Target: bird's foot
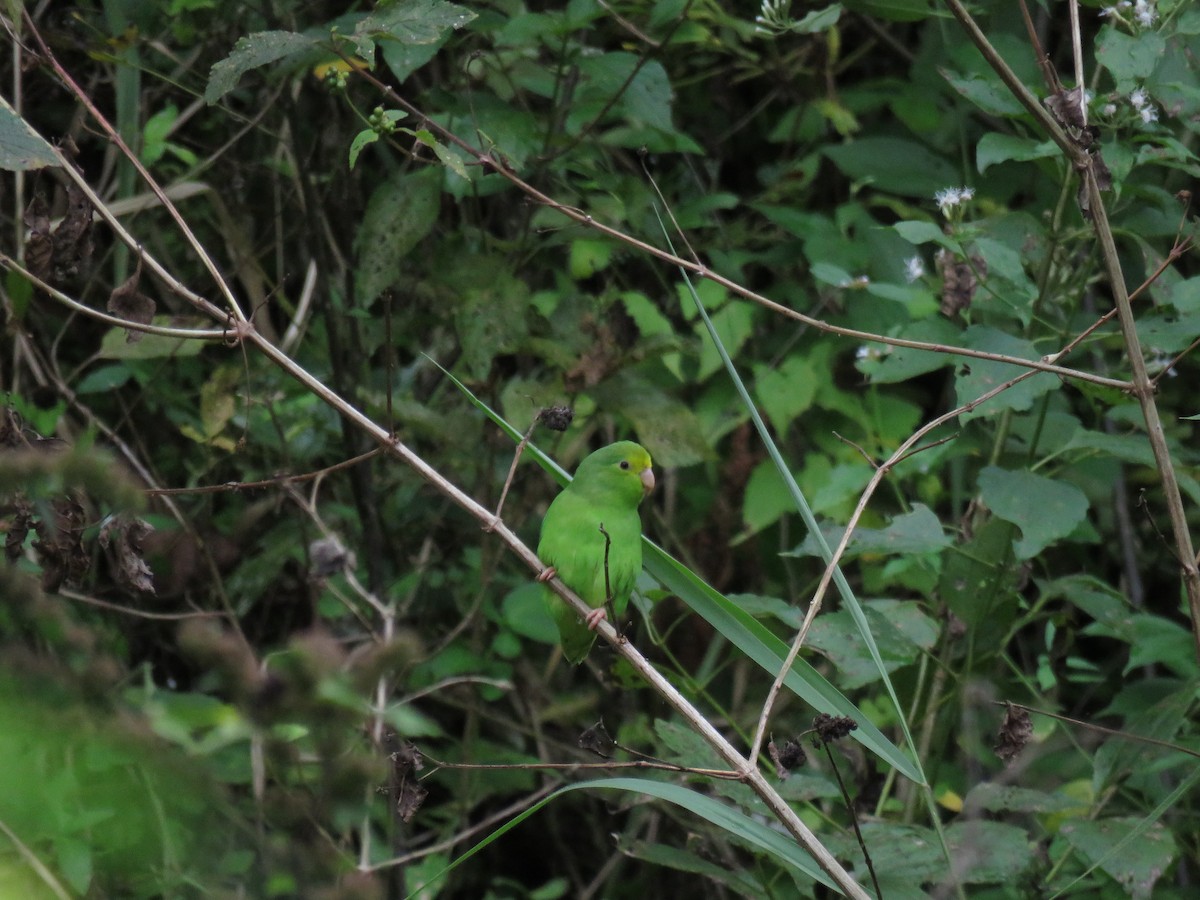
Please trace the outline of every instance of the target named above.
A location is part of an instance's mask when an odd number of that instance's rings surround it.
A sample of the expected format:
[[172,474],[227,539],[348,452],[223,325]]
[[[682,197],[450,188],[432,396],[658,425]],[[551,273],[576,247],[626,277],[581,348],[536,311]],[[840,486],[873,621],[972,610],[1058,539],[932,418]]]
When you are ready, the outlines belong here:
[[607,614],[605,609],[602,607],[590,611],[585,618],[585,622],[589,630],[593,631],[597,629],[601,621],[605,620]]
[[553,566],[549,566],[535,577],[535,581],[541,583],[545,583],[557,576],[557,571]]

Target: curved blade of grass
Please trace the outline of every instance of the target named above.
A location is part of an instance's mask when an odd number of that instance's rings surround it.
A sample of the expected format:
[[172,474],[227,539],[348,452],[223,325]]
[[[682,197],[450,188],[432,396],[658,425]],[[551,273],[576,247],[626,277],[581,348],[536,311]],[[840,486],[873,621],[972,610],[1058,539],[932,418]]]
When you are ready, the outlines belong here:
[[595,780],[566,786],[540,801],[501,826],[428,881],[408,894],[408,900],[536,813],[553,800],[575,790],[594,789],[618,790],[652,796],[674,804],[715,825],[743,842],[753,845],[786,866],[790,867],[832,889],[838,890],[816,863],[785,835],[723,803],[711,797],[675,784],[634,778],[612,778]]
[[[646,570],[666,588],[674,593],[747,656],[773,676],[778,673],[787,656],[789,647],[754,618],[725,597],[648,539],[643,538],[643,559]],[[834,686],[804,660],[797,659],[784,685],[818,711],[852,718],[860,726],[851,736],[909,779],[922,784],[925,780],[922,771]],[[475,395],[453,375],[434,361],[438,367],[479,410],[517,442],[524,436]],[[530,442],[525,449],[541,466],[563,484],[570,480],[568,474]]]
[[[827,566],[832,558],[832,552],[811,509],[773,440],[734,365],[686,270],[680,269],[681,273],[706,328],[777,470],[784,481],[807,529],[817,542],[823,560]],[[905,715],[861,606],[839,567],[834,567],[833,580],[862,637],[897,714],[897,718],[908,746],[915,746]],[[919,760],[905,756],[912,761],[908,767],[896,766],[921,785],[927,783]],[[907,774],[915,769],[917,775]]]

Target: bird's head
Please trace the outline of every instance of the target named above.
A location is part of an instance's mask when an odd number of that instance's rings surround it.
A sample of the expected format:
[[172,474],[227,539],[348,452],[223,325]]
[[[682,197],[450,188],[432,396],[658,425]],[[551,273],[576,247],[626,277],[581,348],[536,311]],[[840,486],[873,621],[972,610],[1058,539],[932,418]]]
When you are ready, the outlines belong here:
[[651,492],[655,484],[651,457],[644,447],[632,441],[622,441],[611,444],[592,453],[581,462],[576,472],[574,484],[579,488],[613,493],[636,506]]

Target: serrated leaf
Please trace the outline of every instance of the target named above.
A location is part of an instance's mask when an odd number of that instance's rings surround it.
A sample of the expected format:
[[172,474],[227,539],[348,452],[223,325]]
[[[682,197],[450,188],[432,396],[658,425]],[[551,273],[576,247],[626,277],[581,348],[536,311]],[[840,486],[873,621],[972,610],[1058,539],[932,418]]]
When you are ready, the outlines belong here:
[[225,58],[212,66],[204,97],[207,103],[212,105],[234,88],[242,76],[249,71],[313,48],[317,42],[313,37],[288,31],[263,31],[239,39],[231,53]]
[[449,30],[461,28],[477,17],[476,13],[443,0],[408,0],[408,2],[396,2],[359,21],[350,39],[355,43],[357,54],[369,62],[373,60],[376,40],[391,40],[406,44],[426,45],[440,41]]

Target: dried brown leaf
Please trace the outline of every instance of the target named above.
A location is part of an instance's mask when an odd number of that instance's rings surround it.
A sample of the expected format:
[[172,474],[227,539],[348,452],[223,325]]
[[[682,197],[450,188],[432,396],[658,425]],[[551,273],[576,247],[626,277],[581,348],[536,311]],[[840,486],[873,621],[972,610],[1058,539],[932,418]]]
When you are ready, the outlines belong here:
[[1082,103],[1083,95],[1082,89],[1078,87],[1069,91],[1061,90],[1046,98],[1044,102],[1059,123],[1065,126],[1081,129],[1085,128],[1085,122]]
[[579,737],[578,743],[581,748],[590,751],[603,758],[610,758],[616,745],[614,740],[607,731],[601,719],[594,725],[585,730]]
[[42,587],[49,592],[57,591],[64,582],[78,582],[87,571],[90,561],[82,540],[86,517],[82,504],[74,497],[61,497],[53,502],[54,523],[42,519],[36,522],[35,528],[38,538],[33,544],[43,568]]
[[977,272],[985,276],[987,272],[986,260],[977,255],[972,255],[969,262],[958,258],[943,249],[938,253],[936,260],[938,268],[943,280],[942,296],[940,311],[948,317],[953,317],[963,310],[969,308],[978,285]]
[[1010,763],[1015,756],[1027,745],[1032,736],[1033,730],[1030,716],[1026,710],[1008,703],[1006,714],[997,736],[997,742],[993,749],[997,756],[1006,763]]
[[[139,324],[147,325],[152,322],[156,307],[155,301],[139,291],[139,285],[142,269],[142,259],[140,255],[135,272],[124,282],[111,292],[107,307],[109,313],[122,319]],[[126,341],[130,344],[141,339],[142,333],[133,329],[126,329]]]
[[62,221],[53,233],[54,254],[53,259],[54,280],[60,283],[73,279],[86,271],[92,252],[92,207],[88,198],[75,183],[71,181],[67,190],[67,211]]
[[111,518],[100,530],[99,541],[102,547],[109,550],[113,576],[119,585],[128,590],[154,594],[153,573],[143,557],[142,541],[153,531],[153,527],[141,519],[122,515]]
[[36,191],[23,214],[23,222],[29,230],[24,251],[24,258],[26,266],[33,275],[42,280],[49,280],[53,266],[54,245],[49,226],[50,221],[48,204],[42,191]]

